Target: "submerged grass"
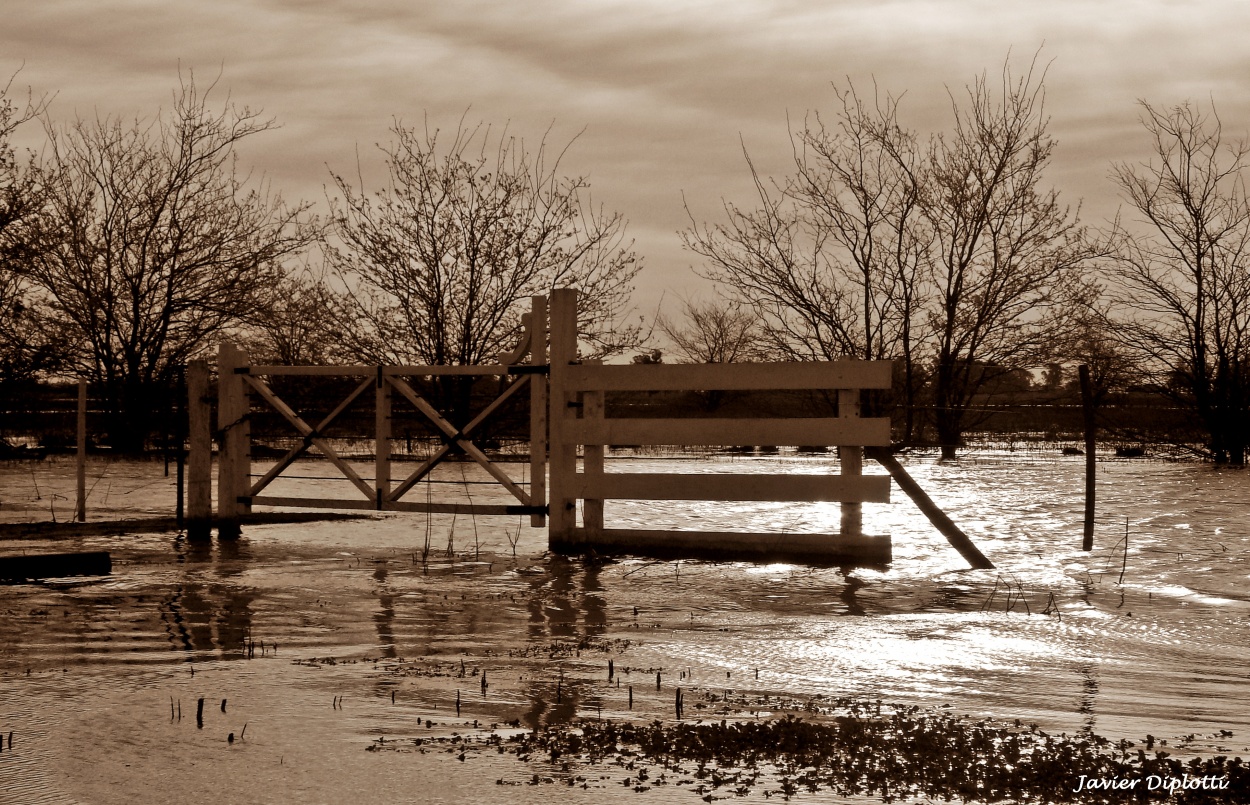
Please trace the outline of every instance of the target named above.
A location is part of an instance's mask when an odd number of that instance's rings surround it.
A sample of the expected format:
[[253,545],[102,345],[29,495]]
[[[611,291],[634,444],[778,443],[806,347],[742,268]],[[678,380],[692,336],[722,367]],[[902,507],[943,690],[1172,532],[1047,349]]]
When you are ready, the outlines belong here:
[[[916,798],[970,802],[1068,802],[1091,803],[1140,802],[1169,799],[1177,803],[1229,803],[1250,801],[1250,768],[1238,757],[1197,757],[1184,761],[1154,748],[1153,738],[1140,747],[1129,741],[1113,742],[1095,734],[1051,735],[1034,726],[979,720],[910,706],[895,708],[846,700],[838,702],[842,713],[824,723],[790,716],[768,720],[696,723],[586,721],[581,724],[515,735],[501,744],[522,758],[545,755],[571,774],[575,765],[592,766],[610,761],[636,772],[622,783],[646,790],[668,774],[692,776],[691,789],[706,801],[749,794],[755,786],[765,785],[764,795],[788,798],[802,792],[871,797],[887,802]],[[657,770],[638,769],[644,762],[661,767]]]

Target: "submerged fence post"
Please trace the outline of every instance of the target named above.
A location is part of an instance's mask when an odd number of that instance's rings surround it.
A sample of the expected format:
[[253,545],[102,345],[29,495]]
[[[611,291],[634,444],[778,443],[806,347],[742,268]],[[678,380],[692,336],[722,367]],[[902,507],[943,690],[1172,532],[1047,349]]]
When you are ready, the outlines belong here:
[[577,360],[577,290],[563,288],[552,291],[550,313],[550,432],[549,547],[567,543],[572,540],[576,522],[576,501],[569,496],[575,479],[576,467],[576,445],[567,440],[565,424],[572,400],[566,390],[566,375],[568,366]]
[[[856,446],[838,446],[840,474],[845,477],[862,476],[863,448]],[[857,502],[853,503],[841,502],[841,535],[857,537],[862,535],[862,504]],[[860,389],[840,389],[838,393],[838,418],[843,419],[855,419],[860,417]]]
[[[541,506],[546,502],[547,488],[546,480],[547,466],[547,376],[535,374],[530,376],[530,480],[529,494],[531,506]],[[548,322],[547,297],[535,296],[531,298],[530,337],[529,349],[531,366],[542,366],[547,364],[547,342]],[[540,527],[546,524],[546,514],[536,513],[530,516],[530,527]]]
[[247,493],[250,471],[247,453],[250,434],[247,421],[248,405],[243,376],[235,370],[246,365],[246,354],[231,343],[223,342],[219,348],[218,371],[218,428],[220,443],[218,470],[218,537],[228,539],[239,537],[240,530],[239,518],[248,508],[237,499]]
[[[592,499],[588,498],[583,500],[583,525],[590,539],[598,539],[602,537],[604,526],[604,499]],[[602,477],[604,473],[605,446],[601,444],[588,444],[583,447],[583,475]],[[602,421],[604,417],[604,391],[600,390],[583,391],[581,397],[582,405],[581,414],[582,418]],[[603,363],[599,360],[589,361],[583,363],[597,365]]]
[[186,371],[187,403],[187,425],[189,448],[187,467],[187,520],[186,524],[188,540],[206,539],[210,535],[211,518],[212,456],[211,401],[209,395],[209,367],[205,360],[196,360],[188,363]]
[[185,364],[180,366],[177,374],[175,394],[175,425],[177,448],[175,457],[176,461],[176,528],[181,529],[185,527],[186,473],[187,409],[187,368]]
[[83,378],[78,379],[77,424],[77,439],[76,472],[77,490],[75,516],[76,522],[85,522],[86,516],[86,454],[87,446],[86,423],[87,401],[87,380]]
[[1083,551],[1091,551],[1093,547],[1096,489],[1096,423],[1092,384],[1088,365],[1082,364],[1078,368],[1083,410],[1085,453],[1085,502],[1083,540],[1082,547]]
[[376,371],[375,448],[375,481],[376,509],[381,511],[388,500],[390,491],[391,411],[391,386],[384,376],[384,366],[378,365]]

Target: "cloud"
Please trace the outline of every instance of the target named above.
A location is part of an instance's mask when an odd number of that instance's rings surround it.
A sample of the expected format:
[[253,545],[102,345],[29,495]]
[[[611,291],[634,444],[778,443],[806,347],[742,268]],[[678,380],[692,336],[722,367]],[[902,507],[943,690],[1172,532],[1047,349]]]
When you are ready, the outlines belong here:
[[583,130],[564,166],[590,176],[596,200],[627,214],[648,264],[643,299],[654,300],[665,286],[688,286],[691,256],[681,251],[676,231],[686,226],[682,192],[699,216],[716,217],[722,196],[749,201],[750,186],[740,151],[744,142],[764,172],[784,172],[789,156],[787,117],[798,123],[809,109],[830,109],[832,80],[906,93],[902,113],[913,127],[928,132],[949,123],[949,97],[982,69],[996,75],[1010,50],[1013,68],[1024,69],[1039,47],[1047,73],[1047,104],[1060,145],[1050,177],[1072,202],[1085,197],[1090,215],[1113,212],[1116,194],[1104,178],[1111,161],[1144,157],[1133,104],[1141,96],[1163,104],[1214,95],[1229,130],[1244,131],[1250,121],[1250,58],[1239,39],[1250,23],[1250,4],[1056,0],[1044,4],[940,0],[745,0],[718,2],[575,0],[420,2],[393,0],[231,0],[217,3],[45,1],[8,16],[0,33],[0,71],[26,64],[17,82],[58,94],[52,116],[153,113],[170,98],[180,64],[204,81],[217,76],[236,102],[263,108],[284,126],[250,143],[244,155],[291,197],[320,198],[329,165],[352,170],[359,151],[367,176],[377,172],[373,143],[386,140],[392,119],[454,127],[461,116],[501,125],[533,142],[552,126],[552,142],[566,142]]

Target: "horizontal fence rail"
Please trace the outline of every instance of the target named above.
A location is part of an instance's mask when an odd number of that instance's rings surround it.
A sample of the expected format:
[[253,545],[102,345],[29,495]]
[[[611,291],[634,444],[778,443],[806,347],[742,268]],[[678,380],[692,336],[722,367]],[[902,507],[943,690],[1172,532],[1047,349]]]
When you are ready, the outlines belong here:
[[832,389],[887,389],[891,388],[892,364],[887,361],[866,361],[847,360],[831,362],[748,363],[680,365],[649,364],[629,365],[573,365],[562,367],[564,388],[568,391],[648,391]]
[[774,446],[890,446],[890,421],[885,418],[857,419],[820,418],[762,419],[628,419],[622,418],[600,419],[571,419],[567,425],[566,437],[577,444],[620,445],[728,446],[745,445]]

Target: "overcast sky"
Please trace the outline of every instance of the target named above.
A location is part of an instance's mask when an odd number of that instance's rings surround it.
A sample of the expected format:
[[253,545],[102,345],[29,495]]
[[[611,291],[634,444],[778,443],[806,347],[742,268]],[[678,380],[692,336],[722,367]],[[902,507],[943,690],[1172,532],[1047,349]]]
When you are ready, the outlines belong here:
[[645,264],[635,301],[652,311],[662,295],[706,293],[691,269],[698,258],[682,250],[677,232],[687,225],[682,194],[699,220],[717,219],[722,198],[750,202],[741,143],[764,172],[784,173],[789,152],[787,120],[800,121],[809,110],[832,110],[831,81],[904,93],[903,120],[919,131],[937,130],[950,122],[947,88],[957,92],[982,70],[997,74],[1010,50],[1013,67],[1024,70],[1037,50],[1048,65],[1047,108],[1059,145],[1049,180],[1095,224],[1114,214],[1118,197],[1106,178],[1111,161],[1147,158],[1135,101],[1143,97],[1158,105],[1214,99],[1227,130],[1241,136],[1250,124],[1250,3],[1239,0],[774,0],[721,0],[717,2],[562,0],[442,0],[220,0],[210,3],[164,0],[44,0],[14,4],[0,27],[0,72],[39,93],[55,93],[50,117],[152,114],[169,102],[180,64],[203,81],[217,76],[238,103],[262,108],[283,126],[250,142],[243,157],[292,199],[323,201],[328,166],[352,171],[358,149],[366,169],[381,164],[373,144],[387,140],[392,118],[453,129],[467,110],[470,123],[509,124],[511,132],[535,142],[550,125],[557,144],[584,130],[565,163],[569,172],[589,175],[595,201],[624,213]]

